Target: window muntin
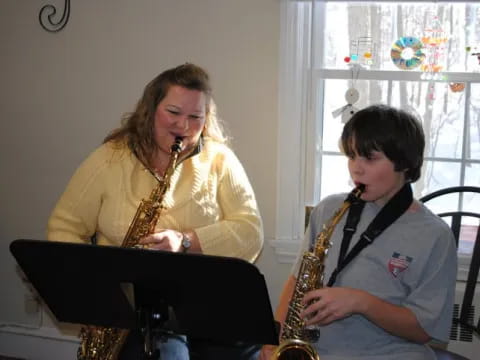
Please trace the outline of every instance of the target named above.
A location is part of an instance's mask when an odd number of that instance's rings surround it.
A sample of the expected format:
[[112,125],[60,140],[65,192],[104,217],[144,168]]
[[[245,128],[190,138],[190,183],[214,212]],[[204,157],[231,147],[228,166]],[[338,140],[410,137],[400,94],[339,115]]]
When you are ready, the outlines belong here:
[[420,81],[416,82],[395,81],[393,84],[393,93],[391,105],[417,113],[421,118],[426,140],[426,149],[425,156],[439,158],[460,159],[462,156],[462,151],[464,128],[465,91],[459,92],[452,92],[449,83],[445,82]]
[[[466,156],[469,159],[476,160],[480,160],[480,83],[473,83],[471,86],[471,94],[469,106],[469,119],[470,121],[469,134],[467,134],[468,150]],[[477,176],[476,180],[476,184],[480,184],[480,177]]]

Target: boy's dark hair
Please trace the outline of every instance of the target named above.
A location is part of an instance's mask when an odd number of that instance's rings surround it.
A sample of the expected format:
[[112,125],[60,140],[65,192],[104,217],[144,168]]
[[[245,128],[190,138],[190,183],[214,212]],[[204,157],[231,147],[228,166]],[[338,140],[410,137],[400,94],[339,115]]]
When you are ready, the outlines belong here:
[[405,111],[384,105],[372,105],[357,112],[352,117],[345,125],[341,137],[341,144],[343,152],[350,157],[355,155],[355,153],[361,156],[369,157],[373,151],[380,151],[384,153],[390,161],[394,163],[395,171],[401,171],[406,170],[406,180],[413,182],[419,179],[423,162],[423,156],[425,144],[425,140],[423,130],[421,124],[415,116]]

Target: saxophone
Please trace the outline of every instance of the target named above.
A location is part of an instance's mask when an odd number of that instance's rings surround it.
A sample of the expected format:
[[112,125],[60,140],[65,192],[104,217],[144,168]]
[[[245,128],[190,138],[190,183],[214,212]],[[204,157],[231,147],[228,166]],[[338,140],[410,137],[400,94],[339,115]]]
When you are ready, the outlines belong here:
[[318,328],[305,326],[305,321],[299,316],[304,307],[301,302],[307,292],[323,287],[324,273],[324,262],[331,244],[330,239],[336,226],[352,203],[359,198],[364,189],[364,185],[360,185],[352,190],[341,206],[323,227],[322,231],[317,235],[313,251],[306,251],[303,255],[302,260],[295,285],[293,294],[288,307],[286,319],[283,325],[282,332],[280,338],[280,344],[276,349],[272,356],[271,360],[286,360],[291,359],[304,360],[321,360],[311,343],[317,340],[320,334]]
[[[144,237],[154,232],[155,227],[161,212],[164,196],[170,186],[171,177],[175,169],[178,157],[182,149],[182,137],[177,137],[170,150],[170,159],[163,177],[159,181],[158,185],[153,189],[148,199],[142,199],[138,207],[135,215],[123,240],[121,247],[137,247],[139,241]],[[77,360],[113,360],[117,359],[120,352],[130,330],[115,328],[108,328],[96,326],[81,327],[80,334],[80,346],[77,352]]]

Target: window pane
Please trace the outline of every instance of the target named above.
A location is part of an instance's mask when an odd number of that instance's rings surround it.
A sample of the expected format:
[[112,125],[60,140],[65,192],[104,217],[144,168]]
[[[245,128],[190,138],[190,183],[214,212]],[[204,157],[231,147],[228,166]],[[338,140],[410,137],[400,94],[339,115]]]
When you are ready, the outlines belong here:
[[462,223],[459,239],[458,253],[464,255],[473,255],[473,249],[475,242],[475,237],[479,224],[478,218],[469,217],[471,218],[466,218],[466,221],[463,225]]
[[347,164],[347,158],[342,155],[323,155],[322,160],[321,192],[320,199],[331,194],[342,192],[349,192],[353,187],[349,174]]
[[[480,186],[480,164],[478,163],[467,163],[465,170],[465,185],[470,186]],[[478,200],[475,205],[477,206],[473,207],[474,203],[472,201],[472,208],[470,208],[470,211],[480,212],[480,194],[476,199]]]
[[[430,3],[391,3],[327,2],[325,12],[318,8],[317,16],[324,17],[326,29],[324,38],[325,48],[317,59],[323,59],[324,68],[345,68],[349,63],[357,63],[368,66],[372,69],[393,70],[398,69],[391,59],[391,51],[394,43],[402,37],[418,39],[422,44],[419,55],[423,53],[424,62],[414,69],[421,71],[421,65],[427,66],[426,71],[478,71],[478,62],[475,55],[480,46],[480,5],[473,3],[464,4]],[[409,46],[401,46],[401,50],[412,48]],[[345,60],[346,56],[351,59],[348,64]]]
[[448,187],[460,185],[460,163],[436,161],[425,161],[423,166],[421,178],[413,184],[416,197],[420,197],[428,194],[434,191]]
[[[335,118],[332,113],[336,111],[340,111],[347,103],[345,96],[346,92],[349,88],[354,87],[360,95],[358,101],[353,104],[353,106],[360,109],[374,103],[387,103],[388,85],[388,81],[366,80],[345,80],[331,79],[325,81],[323,114],[323,138],[322,145],[324,151],[339,151],[338,143],[344,125],[341,112]],[[322,94],[322,91],[317,91],[317,94]],[[320,80],[317,86],[321,86]]]
[[[430,200],[426,202],[426,206],[433,212],[437,214],[439,213],[457,210],[459,202],[459,193],[453,193],[451,194],[446,194]],[[444,220],[448,220],[446,217]]]
[[[469,119],[470,119],[470,142],[467,146],[467,158],[472,159],[480,160],[480,95],[480,84],[476,83],[471,85],[471,95]],[[477,182],[478,185],[480,182]]]
[[465,100],[464,92],[452,92],[448,83],[442,82],[435,82],[437,83],[422,81],[416,82],[394,81],[392,89],[392,105],[407,110],[417,113],[423,122],[423,128],[426,135],[426,157],[462,158],[462,147],[464,116]]
[[[479,222],[478,218],[472,217],[464,217],[461,225],[460,230],[458,248],[458,254],[463,255],[471,256],[473,253],[473,249],[475,241],[475,237]],[[451,228],[452,221],[452,217],[441,217]],[[467,261],[467,266],[469,266],[469,261]]]

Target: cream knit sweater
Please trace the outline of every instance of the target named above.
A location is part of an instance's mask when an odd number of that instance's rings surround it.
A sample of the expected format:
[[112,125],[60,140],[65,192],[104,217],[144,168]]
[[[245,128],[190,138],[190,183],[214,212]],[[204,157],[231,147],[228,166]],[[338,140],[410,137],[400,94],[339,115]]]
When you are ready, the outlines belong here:
[[[171,186],[164,199],[162,212],[157,225],[157,229],[194,230],[197,234],[204,254],[237,257],[252,262],[256,259],[263,245],[263,232],[262,223],[253,191],[242,165],[232,151],[226,146],[207,140],[201,152],[178,165],[171,179]],[[157,181],[126,146],[107,144],[100,145],[77,169],[55,207],[48,222],[47,238],[54,241],[73,242],[89,242],[92,235],[97,232],[97,240],[99,245],[120,245],[125,235],[142,198],[148,198]]]

